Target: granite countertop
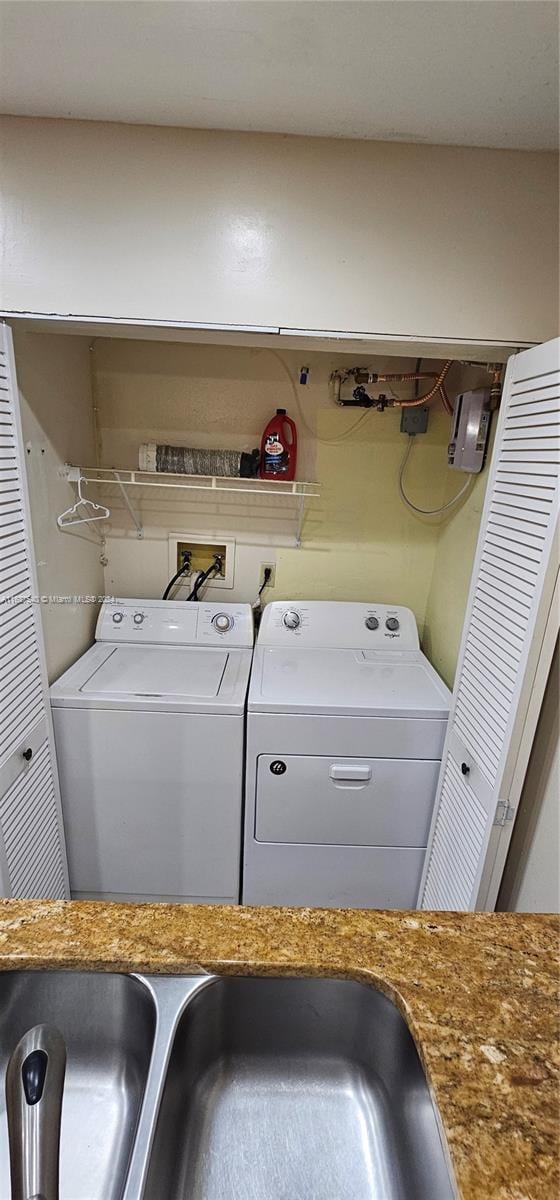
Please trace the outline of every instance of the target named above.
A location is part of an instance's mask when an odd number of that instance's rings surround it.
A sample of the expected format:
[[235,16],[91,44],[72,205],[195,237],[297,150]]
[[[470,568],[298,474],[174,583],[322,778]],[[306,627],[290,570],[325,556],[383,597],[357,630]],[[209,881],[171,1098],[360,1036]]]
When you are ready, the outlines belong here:
[[0,900],[0,970],[66,968],[176,974],[200,972],[239,974],[317,974],[357,979],[380,989],[398,1004],[414,1036],[441,1114],[461,1200],[557,1200],[559,1193],[558,993],[560,920],[557,916],[254,908]]

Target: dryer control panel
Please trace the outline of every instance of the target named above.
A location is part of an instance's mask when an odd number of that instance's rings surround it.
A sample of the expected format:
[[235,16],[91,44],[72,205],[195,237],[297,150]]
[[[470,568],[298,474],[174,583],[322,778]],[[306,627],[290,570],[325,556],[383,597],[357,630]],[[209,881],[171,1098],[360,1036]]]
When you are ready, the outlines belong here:
[[114,642],[187,645],[211,644],[245,648],[252,648],[254,639],[252,609],[249,603],[214,603],[115,598],[104,602],[99,615],[96,630],[96,640]]
[[415,617],[411,610],[402,606],[391,606],[384,604],[329,601],[298,601],[274,601],[265,607],[258,636],[258,645],[285,646],[294,641],[303,646],[314,647],[334,647],[370,650],[390,650],[407,651],[420,649]]

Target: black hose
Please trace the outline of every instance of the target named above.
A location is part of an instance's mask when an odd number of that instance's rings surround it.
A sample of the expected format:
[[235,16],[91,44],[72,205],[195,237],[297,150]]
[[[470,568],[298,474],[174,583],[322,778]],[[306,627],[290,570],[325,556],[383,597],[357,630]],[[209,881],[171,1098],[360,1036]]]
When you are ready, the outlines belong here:
[[[204,583],[214,575],[221,573],[221,558],[217,557],[207,570],[199,573],[196,580],[193,588],[187,597],[187,601],[197,601],[199,592]],[[161,600],[167,600],[172,589],[179,579],[190,570],[190,560],[186,559],[181,567],[172,578],[167,585]]]
[[186,559],[180,568],[168,583],[162,597],[162,600],[167,600],[172,589],[175,584],[181,577],[189,571],[190,567],[190,560]]
[[201,588],[208,579],[221,572],[221,559],[216,559],[207,570],[198,576],[191,592],[187,598],[187,601],[198,601],[198,594]]

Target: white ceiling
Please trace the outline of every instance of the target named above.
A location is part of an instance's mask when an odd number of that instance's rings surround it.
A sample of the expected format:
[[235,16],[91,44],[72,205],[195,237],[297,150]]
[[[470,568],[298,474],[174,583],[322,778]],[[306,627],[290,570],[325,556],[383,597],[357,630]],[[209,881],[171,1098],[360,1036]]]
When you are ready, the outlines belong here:
[[0,2],[0,109],[6,113],[238,130],[526,149],[553,149],[558,133],[558,5],[553,0],[257,0],[18,0]]

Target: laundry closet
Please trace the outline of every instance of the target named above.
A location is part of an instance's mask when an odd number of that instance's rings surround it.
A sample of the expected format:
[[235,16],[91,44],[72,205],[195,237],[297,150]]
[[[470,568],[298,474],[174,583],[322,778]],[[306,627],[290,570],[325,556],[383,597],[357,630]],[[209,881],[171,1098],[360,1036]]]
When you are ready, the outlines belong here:
[[[422,833],[405,834],[411,819],[404,811],[396,841],[417,844],[413,870],[382,853],[388,877],[410,876],[407,890],[368,892],[367,879],[380,871],[369,858],[364,865],[365,891],[312,892],[310,901],[395,906],[457,907],[494,906],[510,834],[514,806],[504,799],[504,769],[522,794],[521,758],[529,752],[554,643],[552,528],[557,485],[550,438],[558,418],[556,347],[536,349],[511,359],[499,412],[501,364],[489,355],[451,363],[416,352],[403,356],[311,337],[283,342],[249,332],[151,330],[149,336],[107,336],[108,328],[58,332],[15,321],[14,354],[9,329],[3,326],[3,394],[11,405],[5,424],[4,593],[35,596],[33,605],[6,603],[2,620],[5,761],[0,812],[3,837],[2,886],[5,894],[67,896],[69,886],[62,833],[59,777],[71,868],[87,886],[71,881],[73,894],[215,902],[242,900],[242,807],[250,813],[255,842],[298,840],[272,833],[275,815],[259,827],[250,802],[255,793],[253,765],[245,765],[250,788],[242,805],[244,700],[250,668],[251,616],[271,601],[282,622],[291,611],[306,625],[315,601],[331,602],[339,623],[353,606],[367,635],[352,642],[367,659],[376,623],[413,624],[402,655],[417,645],[451,690],[459,661],[460,686],[444,705],[438,747],[426,751],[433,780]],[[102,721],[95,729],[87,699],[89,667],[66,702],[56,682],[71,667],[118,645],[119,640],[163,641],[179,692],[185,691],[181,646],[199,647],[209,697],[219,694],[224,671],[244,671],[240,693],[226,691],[221,717],[211,698],[195,742],[172,729],[155,772],[149,738],[127,741],[127,721],[116,731],[113,700],[100,702]],[[140,455],[149,444],[252,453],[269,418],[281,406],[294,418],[299,435],[295,482],[142,472]],[[478,459],[473,472],[454,469],[460,408],[483,396],[471,450]],[[200,797],[194,824],[165,807],[176,772]],[[99,800],[83,786],[97,771],[108,814],[104,835],[95,823]],[[157,709],[158,678],[137,684],[136,708]],[[187,603],[194,578],[218,556],[219,563],[195,605]],[[221,762],[213,817],[204,776]],[[347,782],[344,761],[342,803],[357,805],[356,777]],[[397,801],[420,786],[415,769],[396,787]],[[23,474],[27,477],[32,540],[27,547]],[[343,743],[353,773],[370,740],[354,751]],[[270,893],[269,903],[290,902],[290,890]],[[10,392],[17,371],[21,420]],[[186,867],[173,882],[172,854]],[[168,582],[184,567],[165,607]],[[171,704],[172,720],[193,709]],[[232,777],[240,800],[227,799]],[[248,891],[247,902],[262,902],[261,894]],[[303,794],[315,785],[303,773]],[[299,874],[313,874],[305,858]],[[94,887],[87,872],[97,862]]]
[[[254,670],[240,715],[234,687],[226,699],[229,662],[247,658],[251,610],[277,613],[282,646],[258,642],[267,663],[279,661],[293,730],[329,729],[309,688],[300,728],[292,684],[307,661],[326,674],[324,651],[348,653],[340,678],[357,680],[329,693],[339,733],[365,700],[364,721],[391,721],[418,682],[411,721],[440,721],[439,742],[420,737],[370,740],[314,746],[309,779],[291,768],[277,713],[270,715],[271,741],[251,740],[253,757],[288,766],[266,776],[266,821],[251,823],[248,784],[254,768],[236,737],[229,772],[218,734],[182,742],[181,779],[199,798],[199,833],[209,835],[208,778],[223,770],[211,819],[219,826],[219,792],[235,777],[236,817],[221,831],[231,870],[193,888],[160,872],[161,885],[103,878],[104,855],[94,819],[82,841],[102,875],[71,883],[76,893],[243,899],[249,838],[293,836],[286,781],[297,775],[308,801],[305,831],[296,820],[308,879],[329,876],[308,868],[316,847],[358,839],[368,858],[362,878],[381,880],[368,851],[378,848],[389,877],[408,880],[408,895],[371,895],[371,902],[458,908],[493,907],[522,787],[555,639],[553,531],[557,508],[557,356],[555,315],[556,163],[545,153],[61,120],[1,118],[4,217],[2,271],[2,562],[0,758],[1,891],[16,895],[68,894],[59,792],[87,797],[82,780],[111,778],[105,838],[128,784],[129,814],[112,846],[115,868],[141,854],[149,866],[159,813],[170,803],[173,754],[131,753],[125,738],[69,734],[57,767],[52,717],[108,720],[131,695],[149,716],[161,704],[161,667],[152,661],[150,633],[169,664],[170,716],[224,721],[263,731],[259,705],[282,704],[277,694],[259,697]],[[279,408],[298,428],[295,479],[252,478],[250,464]],[[214,463],[206,477],[157,471],[183,455],[184,466],[217,451],[244,458],[248,477],[232,478]],[[170,848],[208,864],[176,797],[174,820],[165,824]],[[409,653],[418,669],[388,706],[390,688],[366,689],[363,681],[386,669],[394,678]],[[396,788],[396,808],[381,780],[391,757],[414,782]],[[138,842],[141,782],[153,793],[152,832]],[[104,666],[76,685],[82,704],[73,707],[71,671],[84,669],[93,652]],[[417,789],[416,762],[431,776],[421,812],[407,810]],[[423,692],[424,666],[437,673],[443,694]],[[500,408],[488,394],[499,379],[487,366],[504,367]],[[279,822],[271,791],[273,775],[286,800]],[[332,903],[368,902],[351,889]],[[395,862],[405,848],[416,874]],[[323,768],[330,817],[321,809]]]

